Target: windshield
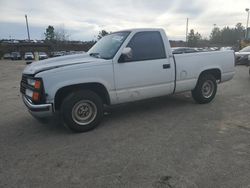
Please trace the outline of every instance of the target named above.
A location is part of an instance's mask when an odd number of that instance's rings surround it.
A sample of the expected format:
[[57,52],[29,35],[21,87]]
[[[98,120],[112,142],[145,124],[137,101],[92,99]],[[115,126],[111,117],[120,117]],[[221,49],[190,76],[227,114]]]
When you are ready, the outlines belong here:
[[117,32],[108,35],[100,39],[88,52],[88,54],[93,56],[105,59],[112,59],[118,50],[129,34],[131,32]]
[[242,52],[250,52],[250,46],[249,46],[247,47],[246,47],[239,51]]

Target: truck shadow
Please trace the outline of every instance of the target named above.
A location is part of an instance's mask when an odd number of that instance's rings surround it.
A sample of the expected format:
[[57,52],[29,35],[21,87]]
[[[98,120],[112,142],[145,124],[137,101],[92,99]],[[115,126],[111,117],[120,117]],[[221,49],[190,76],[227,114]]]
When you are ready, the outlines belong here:
[[[177,113],[180,109],[188,106],[192,107],[195,104],[191,97],[190,93],[184,93],[172,96],[167,96],[155,98],[134,102],[117,105],[111,107],[107,106],[105,107],[105,111],[103,120],[97,128],[99,130],[108,126],[109,123],[113,123],[122,121],[130,117],[134,117],[138,115],[138,114],[147,116],[153,116],[156,114],[167,112]],[[56,132],[56,134],[72,134],[72,131],[65,127],[59,117],[59,115],[55,116],[56,117],[46,119],[45,121],[37,121],[36,119],[30,120],[35,126],[41,127],[37,129],[41,130],[39,131],[43,130],[48,133],[49,132]]]
[[36,124],[36,126],[38,126],[38,124],[41,129],[46,129],[46,133],[47,131],[52,132],[56,132],[62,134],[72,133],[72,131],[65,127],[58,114],[56,116],[45,119],[43,121],[39,121],[36,119],[32,117],[30,118],[33,118],[34,124]]
[[190,93],[185,93],[179,94],[177,95],[160,97],[134,102],[123,104],[113,106],[109,107],[109,106],[105,108],[105,112],[104,121],[111,121],[108,119],[112,119],[125,118],[131,115],[136,115],[136,113],[146,113],[146,114],[150,113],[152,114],[157,113],[163,110],[167,111],[174,110],[172,109],[178,110],[178,108],[186,106],[191,106],[195,105],[195,103],[192,98]]

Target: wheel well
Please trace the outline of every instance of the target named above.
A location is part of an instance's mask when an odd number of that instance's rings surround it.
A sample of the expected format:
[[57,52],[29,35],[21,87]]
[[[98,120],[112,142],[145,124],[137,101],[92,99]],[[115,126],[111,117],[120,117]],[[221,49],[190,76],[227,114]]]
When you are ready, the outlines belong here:
[[210,70],[206,70],[201,73],[199,77],[199,79],[202,75],[206,74],[210,74],[214,76],[215,78],[215,79],[220,81],[221,79],[221,71],[218,69],[208,69]]
[[87,83],[83,84],[78,84],[67,86],[64,87],[59,89],[56,93],[55,98],[55,110],[59,110],[61,106],[62,100],[70,93],[74,91],[81,90],[90,90],[96,93],[102,100],[104,104],[110,104],[110,100],[108,92],[106,88],[102,84],[98,83]]

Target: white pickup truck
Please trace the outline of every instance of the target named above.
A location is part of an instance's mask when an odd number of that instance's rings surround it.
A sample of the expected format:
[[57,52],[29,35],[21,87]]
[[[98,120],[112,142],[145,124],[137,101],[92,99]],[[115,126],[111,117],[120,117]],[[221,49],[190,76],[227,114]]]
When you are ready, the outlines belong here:
[[233,51],[225,51],[194,53],[173,55],[171,50],[169,41],[163,29],[132,29],[112,33],[104,37],[100,40],[85,54],[79,54],[53,58],[32,63],[26,67],[23,72],[20,91],[21,90],[23,101],[33,116],[40,118],[59,113],[64,123],[71,129],[78,132],[84,132],[95,128],[100,122],[103,117],[103,105],[112,105],[166,95],[187,91],[192,91],[192,96],[197,103],[208,103],[214,99],[217,89],[217,83],[228,81],[233,78],[235,72],[234,69],[235,60]]

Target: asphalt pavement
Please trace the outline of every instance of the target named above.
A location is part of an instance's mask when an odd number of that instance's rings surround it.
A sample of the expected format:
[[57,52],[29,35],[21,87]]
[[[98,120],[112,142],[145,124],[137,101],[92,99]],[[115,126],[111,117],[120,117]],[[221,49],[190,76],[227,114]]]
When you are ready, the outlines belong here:
[[78,134],[72,132],[61,125],[56,119],[50,120],[47,124],[39,123],[29,114],[21,99],[19,88],[21,73],[25,66],[24,61],[6,61],[0,60],[0,102],[1,106],[0,121],[0,187],[61,187],[98,187],[102,188],[123,187],[158,187],[175,188],[179,187],[220,188],[250,188],[250,78],[247,67],[243,66],[236,67],[236,75],[232,81],[219,85],[217,96],[212,103],[204,105],[196,104],[191,97],[190,92],[117,106],[108,109],[101,125],[96,129],[90,132]]

